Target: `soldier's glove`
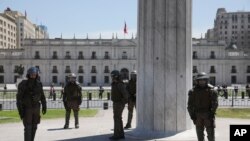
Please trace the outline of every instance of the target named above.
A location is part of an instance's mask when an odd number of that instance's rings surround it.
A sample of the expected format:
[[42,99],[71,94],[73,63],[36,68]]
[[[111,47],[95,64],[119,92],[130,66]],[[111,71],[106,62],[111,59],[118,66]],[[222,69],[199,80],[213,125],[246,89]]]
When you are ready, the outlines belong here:
[[47,108],[48,107],[44,106],[42,108],[42,113],[43,115],[46,114],[47,110]]

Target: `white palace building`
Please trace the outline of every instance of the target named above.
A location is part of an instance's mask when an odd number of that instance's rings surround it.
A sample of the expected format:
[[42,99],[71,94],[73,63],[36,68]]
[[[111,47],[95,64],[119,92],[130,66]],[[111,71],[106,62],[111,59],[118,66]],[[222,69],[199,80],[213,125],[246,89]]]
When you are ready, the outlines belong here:
[[53,39],[25,39],[22,49],[0,49],[0,83],[15,83],[18,77],[17,70],[18,66],[20,65],[24,66],[24,76],[25,76],[27,69],[32,66],[36,66],[40,71],[40,78],[44,86],[54,83],[56,86],[66,82],[66,77],[71,73],[75,73],[77,76],[77,80],[84,86],[89,86],[110,85],[111,79],[110,72],[115,69],[121,71],[124,78],[128,78],[130,72],[136,69],[136,61],[137,55],[136,50],[137,48],[136,39],[66,39],[57,38]]
[[[110,85],[111,80],[110,76],[110,72],[115,69],[121,71],[123,78],[128,78],[130,72],[137,69],[137,39],[132,39],[65,39],[57,38],[53,39],[25,39],[23,48],[19,49],[0,49],[0,83],[15,83],[18,76],[17,71],[17,67],[21,64],[25,67],[24,76],[25,76],[27,69],[32,66],[39,67],[41,80],[45,86],[52,84],[59,85],[66,82],[66,78],[69,73],[75,73],[77,76],[77,80],[84,86],[97,86],[101,85],[105,86]],[[210,83],[214,85],[222,85],[243,84],[250,83],[250,58],[248,50],[238,49],[236,45],[232,44],[228,46],[224,41],[209,41],[205,39],[193,39],[193,74],[204,71],[210,76]]]

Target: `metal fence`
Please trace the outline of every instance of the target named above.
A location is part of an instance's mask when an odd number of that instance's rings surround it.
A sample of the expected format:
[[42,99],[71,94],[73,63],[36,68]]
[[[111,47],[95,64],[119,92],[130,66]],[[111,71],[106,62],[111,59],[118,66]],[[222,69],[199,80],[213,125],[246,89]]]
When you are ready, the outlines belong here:
[[[246,91],[245,89],[239,89],[236,93],[234,89],[229,88],[219,91],[218,90],[219,98],[219,106],[222,107],[250,107],[250,96]],[[81,105],[79,106],[82,108],[104,108],[104,106],[109,107],[113,106],[112,105],[110,92],[110,88],[104,90],[102,97],[99,97],[99,90],[96,86],[96,88],[88,89],[84,88],[82,92],[83,96],[83,100]],[[16,95],[17,91],[15,90],[0,90],[0,110],[12,110],[16,109]],[[62,97],[60,89],[56,89],[56,94],[54,97],[49,95],[49,90],[47,89],[48,90],[44,90],[47,101],[47,107],[50,109],[57,109],[64,108],[62,100]]]
[[[105,105],[106,109],[108,105],[108,107],[112,106],[111,98],[110,89],[105,89],[102,95],[99,95],[99,90],[97,89],[85,89],[82,91],[83,99],[82,104],[79,106],[82,108],[104,108]],[[16,96],[17,90],[0,90],[0,110],[13,110],[17,109],[16,104]],[[44,90],[45,95],[47,102],[47,108],[52,109],[57,109],[64,108],[62,99],[62,95],[60,90],[55,90],[55,94],[54,96],[50,96],[50,91],[48,90]]]
[[224,107],[250,107],[250,90],[249,92],[244,88],[243,88],[236,90],[231,87],[231,88],[224,89],[218,90],[216,91],[218,91],[219,99],[219,106]]

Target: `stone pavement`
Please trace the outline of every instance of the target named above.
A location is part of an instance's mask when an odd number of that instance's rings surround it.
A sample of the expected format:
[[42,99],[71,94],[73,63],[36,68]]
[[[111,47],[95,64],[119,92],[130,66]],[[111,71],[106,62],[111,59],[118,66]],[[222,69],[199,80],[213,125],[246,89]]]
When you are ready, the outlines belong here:
[[[86,118],[80,118],[80,128],[75,130],[74,126],[74,122],[73,115],[71,115],[70,125],[70,129],[66,130],[62,128],[64,124],[64,118],[48,120],[42,120],[38,127],[35,140],[38,141],[109,141],[108,137],[112,136],[113,132],[113,114],[111,108],[107,109],[109,110],[104,110],[100,109],[100,110],[96,117]],[[125,130],[126,139],[120,141],[133,141],[140,140],[147,141],[145,140],[158,141],[196,141],[196,136],[194,127],[191,129],[186,131],[169,137],[162,138],[158,138],[144,139],[141,137],[135,137],[134,134],[133,129],[129,130]],[[0,131],[1,141],[19,141],[23,140],[23,126],[21,122],[20,123],[0,124]],[[226,119],[218,118],[216,122],[217,123],[216,132],[216,141],[229,141],[229,124],[245,124],[250,123],[250,120],[236,119]],[[127,109],[125,109],[123,115],[123,120],[125,125],[127,118]],[[132,126],[135,127],[135,118],[133,118]]]

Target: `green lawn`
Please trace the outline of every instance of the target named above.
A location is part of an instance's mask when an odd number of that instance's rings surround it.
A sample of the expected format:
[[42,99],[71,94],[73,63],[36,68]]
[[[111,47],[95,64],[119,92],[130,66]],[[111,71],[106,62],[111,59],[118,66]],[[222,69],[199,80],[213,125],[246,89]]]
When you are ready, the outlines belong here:
[[[0,111],[0,124],[4,123],[19,122],[21,121],[18,114],[17,110],[12,110],[14,111]],[[42,115],[42,119],[51,119],[60,118],[64,118],[65,114],[65,110],[63,109],[49,109],[45,115],[40,114]],[[97,114],[98,110],[96,109],[83,109],[85,110],[80,110],[79,115],[79,117],[93,117]],[[71,116],[73,116],[73,112],[72,110]]]
[[217,112],[216,117],[227,118],[237,118],[246,119],[250,119],[250,108],[218,108],[216,114]]

